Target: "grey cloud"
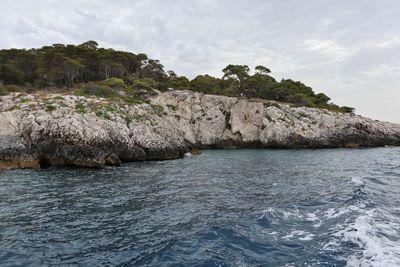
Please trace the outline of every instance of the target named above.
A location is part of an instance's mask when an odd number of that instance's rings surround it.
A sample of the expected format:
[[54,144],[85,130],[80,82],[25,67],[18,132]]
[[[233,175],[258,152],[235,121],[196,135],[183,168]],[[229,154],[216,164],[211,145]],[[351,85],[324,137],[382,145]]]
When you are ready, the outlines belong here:
[[137,53],[143,52],[154,58],[160,59],[166,68],[190,77],[206,73],[220,76],[222,68],[230,63],[248,64],[253,67],[258,64],[264,64],[271,68],[276,78],[291,78],[303,81],[318,91],[326,92],[339,104],[355,106],[360,114],[383,120],[400,121],[400,113],[398,81],[400,77],[400,2],[393,0],[357,0],[353,1],[339,0],[289,0],[285,1],[277,0],[233,0],[229,1],[203,0],[194,1],[130,0],[108,1],[103,0],[35,1],[22,0],[18,1],[2,0],[0,6],[4,14],[0,18],[0,48],[21,47],[37,47],[58,42],[71,43],[81,43],[90,39],[96,40],[103,46],[132,51]]

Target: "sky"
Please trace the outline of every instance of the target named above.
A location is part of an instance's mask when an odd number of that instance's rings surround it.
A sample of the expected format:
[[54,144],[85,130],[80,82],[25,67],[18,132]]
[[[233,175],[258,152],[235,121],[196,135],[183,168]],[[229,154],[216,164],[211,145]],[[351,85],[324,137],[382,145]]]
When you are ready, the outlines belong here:
[[357,114],[385,121],[400,122],[400,1],[396,0],[249,0],[169,0],[116,0],[112,1],[94,0],[70,0],[66,1],[44,0],[0,0],[0,49],[39,47],[55,43],[79,44],[89,40],[95,40],[102,46],[138,53],[146,53],[150,58],[159,59],[166,69],[192,78],[199,74],[208,74],[221,77],[223,68],[229,64],[245,64],[253,68],[260,64],[269,67],[275,79],[288,78],[299,80],[312,87],[317,93],[322,92],[331,97],[336,104],[355,107]]

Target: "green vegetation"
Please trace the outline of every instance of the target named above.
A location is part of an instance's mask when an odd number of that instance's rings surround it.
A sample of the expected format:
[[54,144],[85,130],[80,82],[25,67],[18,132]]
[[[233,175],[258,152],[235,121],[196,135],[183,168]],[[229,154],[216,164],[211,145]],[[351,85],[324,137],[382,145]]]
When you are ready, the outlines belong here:
[[191,80],[172,71],[165,71],[163,65],[157,60],[151,59],[145,54],[138,54],[110,49],[100,48],[95,41],[89,41],[79,45],[73,45],[55,44],[37,49],[16,49],[0,50],[0,95],[6,95],[10,92],[17,91],[31,92],[42,89],[53,90],[67,88],[80,96],[93,96],[122,101],[132,104],[145,103],[148,96],[155,95],[157,91],[176,90],[188,90],[211,94],[272,100],[290,103],[296,106],[303,106],[321,108],[342,112],[350,113],[354,111],[351,107],[340,107],[330,102],[330,98],[322,93],[315,93],[312,88],[300,82],[289,79],[283,79],[277,82],[271,75],[271,69],[261,65],[256,66],[253,73],[247,65],[228,65],[222,70],[223,74],[221,78],[206,75],[199,75]]
[[46,110],[51,112],[52,111],[56,110],[58,108],[56,106],[49,104],[46,105]]
[[280,105],[276,102],[267,102],[269,103],[264,103],[264,107],[267,107],[265,108],[270,107],[275,107],[279,109],[281,109]]
[[9,94],[9,91],[8,90],[4,85],[0,84],[0,96],[5,96]]
[[56,96],[52,98],[55,100],[61,100],[61,101],[65,100],[63,96]]
[[112,98],[116,96],[117,96],[117,92],[112,89],[112,88],[96,83],[90,82],[92,83],[85,84],[84,87],[80,88],[75,91],[75,94],[79,96],[89,96],[87,95],[95,96],[103,98]]
[[21,105],[22,103],[26,103],[30,101],[29,100],[28,98],[21,98],[20,101]]
[[108,120],[112,120],[111,116],[108,112],[98,111],[94,114],[97,114],[95,115],[101,118],[107,119]]
[[88,113],[87,112],[86,108],[84,104],[80,102],[81,103],[77,103],[75,106],[75,109],[77,113],[82,114]]
[[152,108],[155,114],[159,115],[157,116],[162,116],[166,114],[163,107],[164,106],[158,105],[152,104],[154,105],[151,105]]

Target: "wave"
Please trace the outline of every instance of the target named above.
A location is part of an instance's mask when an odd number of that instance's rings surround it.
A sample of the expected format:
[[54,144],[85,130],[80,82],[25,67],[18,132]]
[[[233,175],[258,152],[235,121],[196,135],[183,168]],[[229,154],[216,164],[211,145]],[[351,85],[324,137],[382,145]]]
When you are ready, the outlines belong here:
[[[392,209],[385,210],[385,207],[371,207],[363,202],[358,203],[339,209],[329,208],[325,214],[328,219],[338,218],[343,216],[345,218],[343,223],[338,224],[332,236],[337,239],[332,240],[324,246],[324,250],[340,250],[352,244],[351,253],[346,259],[347,266],[400,266],[400,219],[392,214]],[[365,182],[362,177],[353,177],[350,182],[359,187],[365,187]]]
[[400,266],[400,250],[399,241],[396,237],[399,231],[399,225],[393,222],[393,216],[386,214],[381,210],[375,208],[369,210],[363,211],[361,215],[356,218],[354,222],[333,234],[334,236],[339,238],[342,244],[348,242],[350,242],[358,246],[359,250],[354,254],[348,257],[347,262],[347,266]]

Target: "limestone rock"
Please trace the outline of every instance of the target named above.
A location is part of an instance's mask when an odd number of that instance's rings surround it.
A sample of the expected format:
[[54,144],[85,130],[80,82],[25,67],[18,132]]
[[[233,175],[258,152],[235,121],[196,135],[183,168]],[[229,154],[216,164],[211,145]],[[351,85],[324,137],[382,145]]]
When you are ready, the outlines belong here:
[[[291,107],[287,104],[269,103],[261,101],[253,101],[222,96],[207,95],[185,91],[169,91],[158,95],[151,99],[151,104],[129,105],[122,103],[111,103],[105,99],[89,98],[65,95],[61,98],[54,94],[45,99],[38,95],[28,95],[29,105],[18,107],[13,96],[2,97],[0,104],[0,169],[11,168],[62,166],[95,167],[102,167],[106,165],[118,165],[122,162],[133,161],[175,159],[196,148],[217,148],[274,147],[297,148],[352,147],[394,145],[400,145],[400,125],[378,121],[351,114],[337,113],[325,110],[302,107]],[[54,107],[51,111],[45,107],[50,102]],[[76,109],[77,104],[85,107],[79,110]],[[57,98],[57,102],[51,101]]]

